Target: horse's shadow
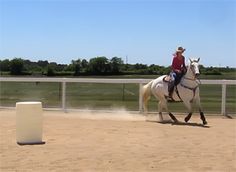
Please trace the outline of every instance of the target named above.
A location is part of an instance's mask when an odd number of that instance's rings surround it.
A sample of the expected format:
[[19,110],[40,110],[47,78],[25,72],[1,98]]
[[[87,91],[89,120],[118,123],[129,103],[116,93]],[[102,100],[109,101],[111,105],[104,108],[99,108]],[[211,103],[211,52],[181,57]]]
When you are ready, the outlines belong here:
[[164,120],[162,121],[146,121],[149,122],[155,122],[161,124],[166,124],[175,125],[184,126],[199,127],[206,128],[210,128],[210,126],[201,124],[200,123],[188,122],[187,123],[185,122],[180,121],[176,122],[174,122],[171,120]]

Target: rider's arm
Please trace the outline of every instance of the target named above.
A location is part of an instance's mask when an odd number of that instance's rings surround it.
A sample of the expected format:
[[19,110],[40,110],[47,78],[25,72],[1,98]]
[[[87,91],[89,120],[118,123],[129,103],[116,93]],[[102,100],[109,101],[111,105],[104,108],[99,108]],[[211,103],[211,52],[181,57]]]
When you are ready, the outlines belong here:
[[186,68],[185,61],[185,57],[183,55],[183,67]]
[[185,63],[185,57],[183,55],[183,65],[182,72],[184,72],[184,74],[187,70]]

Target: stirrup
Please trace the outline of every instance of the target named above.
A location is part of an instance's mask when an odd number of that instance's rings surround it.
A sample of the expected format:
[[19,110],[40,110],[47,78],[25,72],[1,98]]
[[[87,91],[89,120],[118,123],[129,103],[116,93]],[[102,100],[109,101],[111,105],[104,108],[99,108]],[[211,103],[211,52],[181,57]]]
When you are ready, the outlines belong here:
[[172,96],[168,96],[167,99],[168,102],[174,102],[175,101]]

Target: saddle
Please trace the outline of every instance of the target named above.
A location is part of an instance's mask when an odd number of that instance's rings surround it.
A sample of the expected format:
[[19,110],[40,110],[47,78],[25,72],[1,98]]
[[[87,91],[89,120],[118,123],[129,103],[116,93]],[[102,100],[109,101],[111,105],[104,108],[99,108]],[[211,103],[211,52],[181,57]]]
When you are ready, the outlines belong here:
[[[170,87],[171,83],[172,80],[170,75],[166,75],[163,79],[163,82],[167,82],[168,83],[168,87]],[[175,92],[179,98],[181,102],[182,100],[180,96],[178,91],[177,86],[179,83],[179,82],[175,83],[172,84],[174,84],[173,87],[173,92]],[[171,102],[176,101],[172,98],[174,97],[165,96],[167,100]],[[169,88],[168,89],[169,91]]]

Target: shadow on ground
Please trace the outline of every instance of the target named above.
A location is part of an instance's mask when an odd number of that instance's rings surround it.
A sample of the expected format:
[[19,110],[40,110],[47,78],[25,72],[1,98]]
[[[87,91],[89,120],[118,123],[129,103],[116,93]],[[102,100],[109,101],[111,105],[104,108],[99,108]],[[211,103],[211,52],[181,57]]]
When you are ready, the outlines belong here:
[[179,121],[178,122],[174,122],[171,120],[156,121],[153,121],[147,120],[147,122],[155,122],[161,124],[168,124],[172,125],[185,126],[199,127],[206,128],[210,128],[210,126],[208,125],[204,125],[199,123],[189,122],[188,123]]

